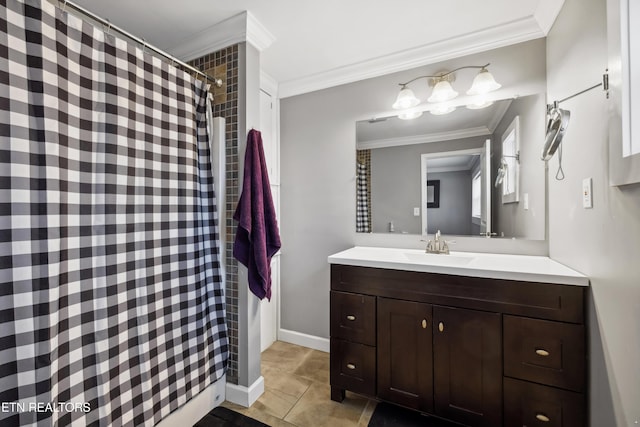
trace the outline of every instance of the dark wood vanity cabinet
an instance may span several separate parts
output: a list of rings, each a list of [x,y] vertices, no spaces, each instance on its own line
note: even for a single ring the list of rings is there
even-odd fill
[[[428,304],[380,297],[378,301],[377,324],[377,396],[382,399],[426,412],[431,412],[433,408],[433,383],[432,306]]]
[[[471,426],[556,426],[569,427],[585,425],[586,364],[584,309],[585,287],[480,278],[341,265],[331,265],[331,398],[342,402],[346,389]]]
[[[435,414],[467,425],[492,427],[501,425],[502,413],[502,386],[501,319],[499,314],[474,310],[435,306],[434,311],[434,335],[433,339],[434,359],[433,369],[434,375],[434,388],[437,392],[434,399]]]

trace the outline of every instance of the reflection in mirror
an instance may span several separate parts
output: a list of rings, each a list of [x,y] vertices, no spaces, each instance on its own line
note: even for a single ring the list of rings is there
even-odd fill
[[[443,234],[476,236],[489,234],[505,237],[541,240],[545,238],[545,176],[544,163],[539,160],[540,142],[543,138],[545,121],[545,97],[541,94],[494,102],[492,106],[479,110],[458,109],[447,116],[424,115],[414,120],[400,120],[394,116],[356,122],[358,176],[356,201],[357,205],[357,231],[379,233],[432,234],[439,228]],[[504,180],[498,179],[498,171],[505,163],[511,168],[503,172],[518,175],[519,197],[504,205],[502,199]],[[520,144],[503,148],[502,137],[510,134],[519,136],[515,142]],[[434,206],[435,185],[429,185],[429,181],[439,181],[438,207]],[[445,172],[442,163],[461,163],[447,167],[460,170]],[[519,131],[514,134],[508,130],[514,121],[518,123]],[[454,184],[454,175],[458,176],[458,183]]]
[[[500,166],[498,170],[498,177],[496,180],[497,186],[501,185],[502,191],[502,204],[519,202],[519,144],[520,140],[519,129],[519,116],[516,116],[509,125],[502,135],[502,155],[500,159]]]
[[[439,229],[443,234],[452,235],[480,235],[491,231],[491,201],[490,168],[490,141],[488,138],[482,148],[447,152],[421,154],[421,165],[422,201],[421,205],[423,234],[435,234]],[[435,190],[430,194],[429,188]]]

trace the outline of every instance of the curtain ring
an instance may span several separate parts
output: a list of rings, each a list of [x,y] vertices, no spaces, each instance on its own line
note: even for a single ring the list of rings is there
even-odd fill
[[[146,48],[147,46],[146,39],[143,38],[142,41],[143,41],[142,52],[145,53],[146,53]]]
[[[66,12],[66,8],[67,6],[68,0],[64,0],[64,3],[62,9],[63,12]]]
[[[107,19],[107,24],[108,24],[106,32],[107,35],[110,35],[110,32],[112,24],[111,23],[109,19]]]

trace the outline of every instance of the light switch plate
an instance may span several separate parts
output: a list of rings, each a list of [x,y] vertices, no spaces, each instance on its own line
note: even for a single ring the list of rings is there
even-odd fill
[[[582,184],[582,192],[583,204],[583,208],[588,209],[593,208],[592,191],[592,178],[584,178]]]
[[[415,216],[420,216],[420,208],[418,207],[414,207],[413,214]]]
[[[528,193],[524,193],[523,196],[523,209],[525,210],[529,210],[529,197]]]

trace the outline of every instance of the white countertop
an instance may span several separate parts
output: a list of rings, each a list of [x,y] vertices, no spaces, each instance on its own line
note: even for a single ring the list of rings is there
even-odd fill
[[[535,282],[582,286],[589,286],[589,281],[587,277],[547,257],[539,256],[462,252],[452,252],[448,255],[442,254],[427,254],[424,250],[370,247],[358,246],[329,256],[327,261],[331,264],[337,264],[411,271],[458,275],[465,276]]]

